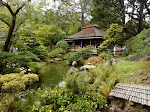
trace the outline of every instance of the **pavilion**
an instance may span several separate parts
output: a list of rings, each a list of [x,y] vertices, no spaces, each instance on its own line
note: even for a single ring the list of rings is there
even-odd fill
[[[97,49],[99,45],[103,42],[103,38],[102,37],[106,35],[104,31],[100,30],[99,31],[99,26],[95,24],[90,24],[92,25],[88,25],[84,27],[83,27],[81,31],[75,34],[70,36],[69,38],[65,39],[65,41],[67,41],[69,45],[69,51],[76,52],[80,49],[82,48],[86,48],[87,45],[92,45],[93,47],[92,52],[93,54],[97,54],[98,53]]]

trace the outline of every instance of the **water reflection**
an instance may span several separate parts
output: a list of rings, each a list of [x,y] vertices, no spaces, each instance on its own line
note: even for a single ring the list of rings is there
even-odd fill
[[[65,76],[70,67],[70,66],[65,65],[65,63],[53,64],[55,63],[51,63],[49,64],[48,64],[41,68],[40,73],[40,81],[35,84],[33,88],[36,89],[40,87],[41,89],[45,89],[49,87],[53,87],[52,88],[59,84],[59,82],[63,81],[63,79]]]

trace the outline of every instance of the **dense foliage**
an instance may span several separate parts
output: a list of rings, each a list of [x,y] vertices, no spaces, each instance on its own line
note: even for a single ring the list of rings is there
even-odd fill
[[[17,55],[13,53],[4,52],[0,52],[0,73],[3,74],[17,72],[21,71],[17,68],[21,67],[25,67],[23,68],[28,69],[28,62],[31,62],[32,61],[28,56],[24,55]]]
[[[67,51],[67,50],[69,46],[67,42],[65,41],[61,41],[57,42],[57,43],[55,47],[57,48],[61,48],[66,51]]]
[[[104,53],[106,52],[103,52],[98,55],[98,56],[104,59],[105,60],[110,60],[113,56],[110,54]]]
[[[52,89],[48,89],[45,91],[41,92],[38,101],[34,103],[33,110],[36,111],[100,111],[104,110],[106,102],[103,98],[99,93],[91,92],[87,92],[83,94],[75,94],[71,91],[67,89],[59,88],[56,88]]]
[[[10,73],[12,74],[0,75],[0,90],[4,92],[13,93],[18,92],[22,90],[25,90],[25,88],[27,85],[30,86],[35,82],[39,80],[38,75],[29,73],[30,74],[16,73]]]
[[[123,41],[126,36],[126,35],[123,31],[123,27],[122,27],[117,24],[111,24],[110,28],[107,30],[107,34],[104,38],[105,40],[101,45],[100,43],[99,50],[101,52],[107,50],[105,49],[110,49],[117,44],[119,45],[123,44],[120,42]]]
[[[134,37],[133,37],[127,41],[126,40],[126,45],[129,51],[131,51],[137,54],[138,55],[144,55],[144,53],[148,52],[146,53],[150,52],[150,28],[148,29],[144,29],[141,33]]]
[[[91,55],[92,57],[92,52],[90,51],[94,48],[93,47],[92,45],[87,45],[86,48],[79,49],[78,53],[79,51],[79,55],[80,53],[83,60],[86,59],[88,59]]]
[[[88,58],[88,59],[86,63],[92,63],[90,64],[95,65],[103,62],[103,59],[100,57],[95,56]]]
[[[67,63],[68,64],[72,64],[73,61],[77,61],[78,63],[81,59],[81,55],[79,53],[75,52],[73,54],[72,52],[68,58]]]
[[[56,48],[56,49],[52,51],[49,53],[48,54],[49,57],[52,58],[56,57],[60,57],[61,54],[65,52],[64,51],[62,48]]]
[[[0,111],[8,111],[8,108],[9,110],[11,104],[15,101],[16,98],[20,97],[20,94],[18,94],[22,91],[23,91],[29,87],[37,81],[39,80],[39,79],[38,75],[29,73],[30,74],[16,73],[10,73],[12,74],[0,75],[0,95],[1,93],[0,102]]]

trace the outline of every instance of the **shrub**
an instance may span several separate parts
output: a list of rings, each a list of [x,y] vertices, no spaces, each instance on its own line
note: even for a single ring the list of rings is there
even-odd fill
[[[114,45],[117,44],[119,45],[121,43],[121,39],[122,41],[126,36],[126,35],[123,31],[123,27],[122,27],[117,24],[111,24],[109,29],[107,30],[107,34],[104,38],[105,40],[101,45],[100,43],[99,50],[101,52],[102,52],[106,50],[107,49],[113,48],[111,47],[114,46]]]
[[[66,53],[63,57],[63,59],[67,60],[72,53],[70,52]]]
[[[77,61],[78,62],[79,61],[81,57],[79,53],[73,52],[75,53],[70,53],[72,54],[68,57],[67,64],[72,64],[73,61]]]
[[[55,47],[57,48],[61,48],[66,51],[67,51],[67,50],[69,46],[66,41],[61,41],[57,42],[57,43]]]
[[[104,52],[103,52],[99,54],[99,58],[100,57],[104,59],[109,60],[113,57],[111,56],[113,55],[107,54]]]
[[[150,43],[150,28],[148,29],[144,29],[141,33],[136,36],[131,38],[127,41],[126,40],[126,45],[128,50],[133,52],[137,55],[144,55],[144,53],[149,51],[150,47],[149,49]]]
[[[28,56],[24,55],[17,55],[12,53],[0,52],[0,73],[2,74],[11,73],[15,72],[15,69],[21,67],[29,68],[26,66],[28,66],[28,62],[31,62],[32,61]]]
[[[39,80],[38,75],[34,74],[30,74],[29,72],[29,74],[15,73],[10,73],[12,74],[0,75],[0,89],[3,91],[11,93],[15,93],[25,89],[26,85],[30,85],[34,83],[34,82]]]
[[[94,92],[89,92],[78,94],[73,94],[73,92],[67,89],[57,88],[53,88],[55,89],[49,89],[44,92],[41,92],[40,95],[39,101],[35,102],[34,107],[33,105],[33,110],[36,111],[65,111],[67,110],[75,112],[82,111],[94,111],[92,112],[99,111],[103,111],[106,107],[106,100],[104,100],[102,96],[98,93]]]
[[[91,76],[96,78],[95,79],[93,85],[93,89],[95,89],[99,91],[105,98],[108,98],[109,94],[110,93],[112,88],[113,88],[115,84],[119,82],[119,77],[118,73],[115,73],[114,70],[113,66],[111,66],[107,65],[109,66],[99,65],[98,66],[90,71],[90,75],[93,75]]]
[[[91,57],[88,59],[86,63],[91,63],[92,65],[96,65],[96,64],[104,62],[102,61],[104,60],[100,57],[95,56]]]
[[[59,54],[63,53],[65,51],[61,48],[56,48],[56,49],[52,51],[47,55],[52,58],[53,57],[55,57]]]
[[[92,54],[91,55],[91,50],[88,48],[82,48],[81,50],[80,48],[78,52],[81,54],[82,59],[88,59]]]

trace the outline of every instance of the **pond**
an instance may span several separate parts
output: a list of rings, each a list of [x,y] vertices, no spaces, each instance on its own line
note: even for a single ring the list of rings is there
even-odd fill
[[[64,63],[62,62],[60,63],[53,63],[47,64],[41,68],[39,73],[40,77],[40,81],[35,84],[31,89],[31,90],[27,92],[27,95],[26,93],[12,104],[12,107],[10,109],[11,111],[18,112],[28,112],[30,111],[32,106],[36,100],[36,99],[38,95],[38,89],[43,90],[50,87],[52,88],[59,84],[65,77],[68,70],[69,70],[70,66],[68,66]]]
[[[59,82],[63,81],[64,77],[65,77],[68,70],[69,70],[70,66],[68,66],[63,62],[59,62],[61,63],[53,63],[47,64],[41,68],[40,72],[39,73],[40,77],[40,81],[36,83],[33,87],[33,89],[42,88],[40,89],[45,89],[51,87],[53,88],[54,87],[59,84]]]

